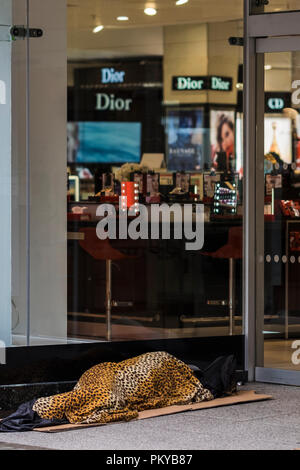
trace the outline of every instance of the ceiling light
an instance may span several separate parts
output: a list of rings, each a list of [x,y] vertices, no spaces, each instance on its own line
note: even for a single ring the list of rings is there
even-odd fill
[[[157,10],[155,8],[149,7],[147,8],[146,9],[145,7],[144,12],[146,15],[153,16],[157,14]]]
[[[126,16],[118,16],[117,19],[119,21],[127,21],[130,19]]]
[[[272,68],[272,66],[270,65],[265,65],[264,68],[266,70],[271,70]]]
[[[176,3],[177,7],[178,6],[188,3],[189,0],[177,0]]]
[[[104,26],[103,25],[99,25],[97,26],[93,29],[93,33],[97,33],[103,30]]]

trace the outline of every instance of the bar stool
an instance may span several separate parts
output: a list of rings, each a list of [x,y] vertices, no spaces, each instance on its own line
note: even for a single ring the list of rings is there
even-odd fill
[[[80,232],[84,234],[84,238],[79,241],[80,247],[96,260],[101,260],[106,262],[106,289],[105,300],[106,322],[106,337],[107,341],[111,341],[112,334],[111,317],[111,311],[112,307],[129,307],[133,306],[133,302],[121,302],[112,300],[112,261],[117,261],[135,258],[134,256],[124,254],[111,246],[109,239],[103,240],[99,239],[97,236],[95,227],[88,227],[79,229]]]
[[[242,259],[243,253],[243,229],[242,225],[237,227],[231,227],[228,232],[228,240],[227,244],[223,246],[216,251],[211,253],[205,252],[200,253],[206,256],[210,256],[214,258],[229,259],[229,302],[228,300],[229,308],[229,334],[233,335],[234,330],[235,318],[235,306],[236,302],[235,293],[235,261],[238,259]]]

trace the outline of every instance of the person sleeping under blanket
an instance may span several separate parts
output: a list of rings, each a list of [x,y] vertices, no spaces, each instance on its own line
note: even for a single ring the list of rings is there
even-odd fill
[[[213,362],[206,370],[202,371],[192,365],[190,366],[165,351],[147,353],[123,361],[119,363],[106,362],[94,366],[85,372],[71,391],[47,397],[43,397],[23,405],[23,412],[21,409],[0,423],[0,431],[21,430],[28,430],[53,423],[66,422],[76,424],[107,423],[117,421],[128,421],[138,417],[140,411],[176,405],[182,405],[211,400],[218,397],[232,394],[236,392],[236,361],[234,356],[220,357]],[[22,428],[22,413],[28,414],[26,422],[26,429]],[[17,417],[18,425],[14,426]]]

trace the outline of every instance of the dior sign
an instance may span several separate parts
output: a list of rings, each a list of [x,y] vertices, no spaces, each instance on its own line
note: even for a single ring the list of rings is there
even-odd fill
[[[175,88],[175,89],[179,91],[188,90],[202,90],[206,88],[205,85],[205,77],[176,77]]]
[[[207,89],[206,82],[206,78],[208,77],[200,76],[175,76],[177,77],[173,77],[173,90],[182,91],[191,91],[189,90],[200,91],[206,89]]]
[[[230,78],[226,78],[217,76],[213,76],[211,77],[210,78],[210,88],[211,90],[226,91],[231,91],[232,89],[232,79]]]
[[[268,113],[279,113],[283,112],[284,108],[288,108],[291,107],[291,93],[287,92],[266,92],[265,95],[265,112]]]
[[[125,75],[125,71],[117,71],[113,68],[102,68],[101,73],[102,83],[105,84],[119,84],[124,83]]]
[[[268,107],[272,110],[282,110],[284,107],[284,100],[281,98],[270,98],[267,103]]]
[[[133,99],[125,99],[116,97],[114,94],[98,93],[96,95],[96,110],[101,111],[107,111],[105,110],[114,111],[130,111],[131,109]]]
[[[203,90],[222,91],[232,91],[232,78],[228,77],[212,76],[174,76],[172,79],[172,89],[178,91],[199,91]]]

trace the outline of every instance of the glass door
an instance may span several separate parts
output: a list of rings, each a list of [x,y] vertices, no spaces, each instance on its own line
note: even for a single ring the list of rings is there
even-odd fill
[[[0,109],[0,135],[1,147],[0,170],[0,193],[2,208],[2,222],[0,240],[0,258],[1,262],[0,285],[0,348],[26,344],[28,336],[28,296],[27,271],[28,263],[27,248],[28,244],[27,229],[28,202],[27,197],[28,128],[27,124],[28,98],[28,39],[26,35],[26,30],[28,18],[28,2],[24,0],[16,2],[12,0],[1,0],[0,5]]]
[[[267,381],[300,385],[300,304],[299,300],[300,280],[300,54],[297,43],[299,37],[290,41],[285,40],[260,39],[256,40],[257,52],[257,113],[256,129],[257,149],[256,174],[256,238],[257,260],[256,266],[257,280],[257,322],[256,379]]]
[[[9,291],[9,316],[10,328],[8,344],[14,346],[31,346],[65,344],[67,339],[67,266],[66,205],[67,180],[66,167],[66,141],[67,99],[66,2],[58,0],[41,2],[34,0],[5,0],[1,4],[7,13],[6,23],[9,34],[8,43],[11,66],[11,93],[6,94],[11,97],[11,113],[6,122],[11,122],[11,148],[10,160],[11,176],[8,180],[11,184],[11,245],[6,251],[8,258],[11,252],[11,274],[3,269],[3,276],[10,280],[12,287]],[[2,198],[4,207],[10,207]]]

